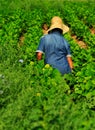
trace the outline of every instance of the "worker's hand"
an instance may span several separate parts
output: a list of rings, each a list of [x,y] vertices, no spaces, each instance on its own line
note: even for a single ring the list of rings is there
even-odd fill
[[[42,58],[42,53],[41,52],[37,52],[36,57],[37,55],[37,60],[41,60]]]

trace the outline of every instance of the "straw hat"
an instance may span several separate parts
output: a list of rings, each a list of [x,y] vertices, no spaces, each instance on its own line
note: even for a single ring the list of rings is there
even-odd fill
[[[69,27],[63,24],[63,22],[61,18],[57,16],[54,16],[51,20],[51,25],[49,29],[48,28],[48,32],[49,32],[54,29],[57,28],[61,29],[63,32],[63,34],[67,33],[69,31]]]

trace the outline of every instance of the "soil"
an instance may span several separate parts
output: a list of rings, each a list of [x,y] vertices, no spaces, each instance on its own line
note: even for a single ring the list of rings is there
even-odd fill
[[[22,35],[19,39],[19,45],[22,46],[23,46],[24,41],[25,37],[23,36]]]
[[[95,34],[95,28],[91,28],[90,30],[92,34]]]
[[[86,43],[80,40],[78,40],[76,35],[73,35],[72,37],[81,48],[85,48],[86,50],[87,46]],[[90,30],[92,35],[93,34],[94,36],[95,32],[95,28],[91,28]]]
[[[80,40],[78,40],[76,35],[73,35],[72,37],[81,48],[85,48],[86,50],[87,46],[86,43]]]

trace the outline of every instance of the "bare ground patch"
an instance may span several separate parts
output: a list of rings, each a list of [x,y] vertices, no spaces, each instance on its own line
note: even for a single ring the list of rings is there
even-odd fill
[[[23,44],[25,37],[22,35],[19,39],[21,45],[23,45]]]
[[[90,30],[92,34],[95,34],[95,28],[91,28]]]
[[[81,48],[85,48],[86,49],[87,48],[87,44],[84,42],[80,40],[78,40],[76,35],[73,35],[72,37]]]

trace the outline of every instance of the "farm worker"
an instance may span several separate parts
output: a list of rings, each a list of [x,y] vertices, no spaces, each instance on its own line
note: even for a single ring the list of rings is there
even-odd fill
[[[41,60],[42,59],[42,55],[45,54],[45,58],[44,60],[45,64],[49,64],[54,68],[58,69],[62,75],[66,74],[67,73],[71,73],[71,72],[73,68],[73,63],[71,55],[70,46],[69,44],[65,39],[62,34],[62,33],[64,34],[68,32],[69,30],[69,28],[65,25],[63,23],[62,19],[60,17],[56,16],[54,16],[51,20],[51,25],[49,29],[48,30],[48,34],[41,37],[40,42],[36,51],[37,55],[37,60]]]

